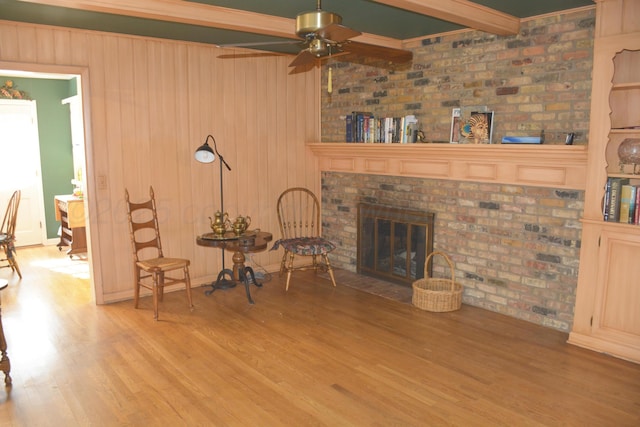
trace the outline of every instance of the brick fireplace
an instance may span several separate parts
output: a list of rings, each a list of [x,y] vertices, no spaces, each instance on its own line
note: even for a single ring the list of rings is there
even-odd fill
[[[334,265],[356,272],[357,264],[357,205],[364,202],[435,212],[434,249],[447,253],[455,263],[456,279],[465,286],[463,302],[567,332],[572,324],[578,267],[587,157],[586,145],[563,146],[565,132],[578,132],[577,144],[587,144],[588,136],[595,12],[593,7],[523,20],[520,33],[512,37],[493,37],[480,32],[456,32],[428,39],[416,39],[407,45],[415,54],[410,69],[373,67],[367,63],[333,62],[333,93],[322,92],[322,143],[307,144],[317,158],[322,180],[324,234],[341,245],[332,255]],[[370,111],[377,116],[415,114],[429,141],[449,141],[451,108],[485,104],[496,110],[495,143],[507,135],[537,135],[543,128],[548,139],[540,146],[429,144],[345,144],[344,115],[353,110]],[[436,256],[433,274],[445,275],[446,266]],[[323,67],[322,81],[327,82],[327,67]]]
[[[584,191],[556,188],[409,177],[324,171],[322,175],[322,211],[324,235],[338,244],[338,249],[333,253],[332,261],[335,266],[356,272],[357,266],[357,212],[359,203],[373,203],[435,213],[434,234],[434,249],[447,253],[455,263],[456,278],[464,287],[463,303],[480,307],[566,332],[571,328],[578,272],[581,226],[579,219],[582,212]],[[433,277],[445,277],[447,266],[434,259]]]

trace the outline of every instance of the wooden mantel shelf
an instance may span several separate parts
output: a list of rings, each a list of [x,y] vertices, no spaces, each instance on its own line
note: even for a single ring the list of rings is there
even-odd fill
[[[587,146],[547,145],[505,145],[410,144],[315,143],[307,143],[308,148],[317,156],[320,171],[355,173],[486,182],[584,190],[585,186],[587,165]]]

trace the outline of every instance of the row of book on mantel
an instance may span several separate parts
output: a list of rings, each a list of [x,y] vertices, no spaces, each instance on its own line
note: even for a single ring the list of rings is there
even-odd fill
[[[603,208],[604,221],[632,224],[640,224],[640,186],[630,184],[629,178],[609,177],[606,184]]]
[[[415,115],[408,115],[400,117],[376,117],[370,112],[363,112],[355,111],[345,116],[346,126],[346,142],[369,143],[417,143],[418,125],[418,121]]]

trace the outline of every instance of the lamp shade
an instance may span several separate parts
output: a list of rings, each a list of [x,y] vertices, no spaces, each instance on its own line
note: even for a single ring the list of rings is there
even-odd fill
[[[198,162],[205,163],[212,163],[215,159],[215,155],[213,150],[208,144],[208,142],[206,142],[196,150],[195,154],[195,158]]]

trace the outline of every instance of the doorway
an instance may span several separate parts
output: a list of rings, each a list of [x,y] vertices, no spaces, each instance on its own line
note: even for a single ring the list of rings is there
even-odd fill
[[[16,227],[16,247],[29,246],[44,243],[46,239],[44,210],[44,199],[42,185],[36,101],[0,99],[0,125],[3,135],[0,139],[0,152],[3,158],[3,176],[11,179],[3,179],[0,183],[0,200],[8,200],[16,189],[21,189],[21,198]]]
[[[66,120],[70,120],[72,134],[69,143],[69,152],[74,147],[80,146],[81,156],[74,156],[74,160],[81,159],[82,176],[78,178],[76,166],[69,166],[69,170],[64,171],[64,182],[68,183],[69,189],[55,194],[71,194],[73,186],[70,180],[79,178],[85,195],[87,195],[87,180],[86,157],[90,153],[85,154],[88,142],[88,138],[85,127],[85,118],[90,117],[86,97],[82,86],[88,84],[88,70],[82,67],[4,62],[0,61],[0,75],[25,79],[44,80],[65,80],[76,87],[77,93],[69,98],[69,93],[65,96],[59,97],[57,103],[67,104]],[[96,268],[91,248],[90,225],[90,201],[85,197],[86,226],[87,236],[89,271],[89,280],[95,303],[100,304],[104,302],[101,286],[96,286],[95,273],[99,274],[99,262]],[[52,245],[59,242],[59,237],[55,236],[59,226],[58,222],[49,218],[50,211],[46,209],[47,225],[55,227],[53,238],[50,229],[46,239],[42,242],[47,245]],[[44,201],[41,197],[41,204],[53,205],[53,195],[46,187],[43,189]],[[45,176],[44,181],[49,186],[49,181]],[[47,157],[46,153],[42,150],[42,156]],[[42,175],[48,175],[44,170]],[[40,177],[41,182],[44,177]],[[96,255],[99,260],[99,254]]]

